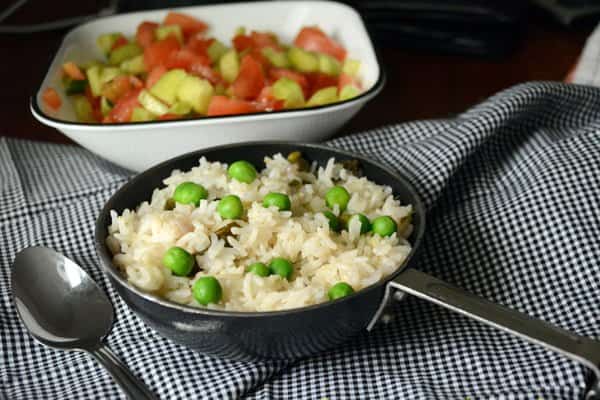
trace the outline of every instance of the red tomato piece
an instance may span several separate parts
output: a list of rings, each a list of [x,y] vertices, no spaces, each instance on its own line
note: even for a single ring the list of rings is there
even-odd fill
[[[144,49],[144,62],[147,68],[151,69],[156,66],[163,64],[172,53],[180,49],[179,43],[175,37],[169,35],[166,39],[154,42]]]
[[[71,62],[66,62],[68,63],[63,64],[62,69],[63,67],[63,72],[70,78],[74,80],[85,80],[86,78],[82,71],[81,70],[75,63]]]
[[[258,110],[251,102],[237,99],[231,99],[225,96],[213,96],[209,105],[207,116],[217,116],[228,115],[252,113]]]
[[[160,78],[163,74],[167,72],[167,68],[163,65],[159,65],[150,70],[150,71],[147,77],[146,82],[146,88],[151,88]]]
[[[131,91],[120,98],[108,115],[108,120],[114,122],[129,122],[134,108],[139,106],[138,97],[141,90],[137,89]]]
[[[265,111],[270,111],[283,109],[284,104],[284,100],[279,100],[274,97],[272,91],[272,87],[268,86],[265,86],[259,95],[255,104],[258,110]]]
[[[192,64],[210,65],[211,62],[209,56],[202,56],[192,52],[192,51],[186,49],[182,49],[171,53],[164,63],[165,67],[169,69],[177,68],[181,68],[189,71]]]
[[[344,60],[346,56],[346,50],[338,43],[329,37],[317,27],[304,27],[298,34],[294,41],[295,45],[306,50],[328,54],[336,58],[340,61]]]
[[[310,73],[306,74],[309,84],[309,95],[313,94],[317,91],[323,88],[333,86],[338,86],[338,78],[334,76],[329,75],[320,73]]]
[[[265,84],[265,78],[261,64],[249,55],[242,57],[239,73],[236,79],[232,84],[233,94],[238,98],[247,100],[254,99],[259,95]]]
[[[359,82],[357,82],[355,78],[347,74],[342,73],[339,77],[338,82],[338,89],[340,90],[344,87],[348,85],[352,85],[360,89],[361,88]]]
[[[214,42],[213,38],[206,39],[198,35],[194,35],[188,39],[187,44],[186,42],[185,48],[195,53],[196,54],[204,56],[208,56],[207,48]]]
[[[171,114],[167,113],[162,115],[157,118],[159,120],[172,120],[181,119],[181,116],[176,114]]]
[[[42,94],[42,99],[44,103],[45,104],[52,109],[56,111],[56,110],[60,109],[61,105],[62,105],[62,101],[57,91],[53,88],[49,87],[50,88],[45,89],[43,93]]]
[[[189,71],[192,74],[207,80],[212,84],[215,85],[222,82],[222,78],[220,74],[209,66],[204,63],[191,63]]]
[[[144,21],[137,27],[136,36],[136,40],[140,46],[145,48],[149,46],[154,42],[155,38],[155,31],[157,27],[158,29],[159,24],[152,22]]]
[[[102,89],[102,95],[112,102],[112,103],[116,103],[124,94],[129,92],[132,88],[131,81],[128,76],[119,76],[104,85]]]
[[[203,22],[195,18],[181,13],[173,12],[169,12],[166,17],[163,23],[165,25],[179,25],[183,31],[184,35],[188,36],[200,32],[204,32],[208,26]]]
[[[113,44],[111,48],[111,51],[116,49],[128,43],[128,40],[123,36],[119,36],[115,42]]]
[[[238,52],[241,52],[247,49],[254,47],[254,43],[253,41],[249,36],[245,35],[236,35],[232,40],[233,44],[235,48]]]
[[[306,76],[298,72],[291,70],[283,68],[271,68],[269,71],[269,78],[274,82],[283,77],[294,80],[300,85],[304,92],[305,98],[307,98],[310,90],[309,82]]]
[[[133,75],[130,75],[129,78],[131,84],[133,88],[141,88],[144,86],[144,82],[140,79],[137,77]]]
[[[252,31],[250,37],[255,47],[260,48],[271,47],[275,49],[280,49],[276,36],[271,33],[266,32],[262,32]]]

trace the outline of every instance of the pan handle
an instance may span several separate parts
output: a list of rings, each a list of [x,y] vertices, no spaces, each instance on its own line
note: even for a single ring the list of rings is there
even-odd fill
[[[395,280],[390,282],[390,286],[403,292],[429,301],[504,331],[563,355],[591,369],[595,377],[586,396],[586,400],[600,400],[600,342],[586,337],[575,334],[553,325],[500,305],[491,302],[415,269],[408,269],[399,275]]]

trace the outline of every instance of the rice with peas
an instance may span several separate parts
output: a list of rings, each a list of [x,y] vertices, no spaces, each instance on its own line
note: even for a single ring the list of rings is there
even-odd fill
[[[165,188],[154,190],[150,202],[144,202],[134,210],[124,210],[120,216],[113,210],[107,243],[113,254],[113,263],[124,272],[130,282],[139,288],[178,303],[201,307],[194,297],[192,287],[196,280],[208,275],[216,278],[222,288],[222,297],[218,303],[207,304],[209,308],[242,311],[271,311],[301,307],[328,301],[328,290],[338,282],[346,282],[356,291],[373,284],[395,271],[412,249],[406,239],[411,231],[410,220],[412,205],[402,205],[393,196],[391,188],[375,184],[364,177],[357,177],[332,158],[321,168],[314,165],[310,171],[302,171],[298,163],[292,163],[280,154],[265,158],[266,166],[251,183],[243,183],[228,177],[226,164],[200,158],[198,166],[186,172],[176,170],[164,180]],[[325,199],[326,192],[335,185],[344,187],[351,196],[345,213],[362,213],[371,220],[379,216],[390,216],[398,226],[397,232],[386,238],[372,233],[361,234],[359,219],[350,219],[347,228],[337,232],[330,229],[328,219],[322,212],[328,209]],[[162,263],[165,252],[173,246],[179,246],[194,256],[196,267],[189,276],[176,276]],[[292,262],[294,271],[290,281],[275,274],[264,277],[246,271],[247,266],[255,262],[269,263],[274,257],[282,257]],[[171,200],[177,186],[184,182],[200,183],[208,192],[207,199],[201,200],[198,206],[176,203]],[[244,205],[244,216],[231,225],[232,221],[222,219],[217,209],[219,199],[230,194],[238,195]],[[291,211],[280,211],[275,206],[263,207],[263,198],[270,192],[286,193],[291,201]],[[336,215],[340,215],[339,206],[330,209]]]

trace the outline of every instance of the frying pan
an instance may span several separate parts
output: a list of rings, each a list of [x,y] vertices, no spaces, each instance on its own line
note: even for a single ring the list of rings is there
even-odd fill
[[[378,319],[392,292],[397,291],[424,299],[552,350],[580,363],[592,370],[595,380],[591,384],[587,399],[600,399],[600,342],[570,332],[476,296],[413,268],[425,231],[425,210],[422,202],[405,177],[378,163],[348,152],[312,144],[265,142],[254,142],[216,147],[186,154],[161,163],[134,177],[110,198],[97,219],[95,238],[96,248],[104,271],[120,296],[143,321],[163,336],[203,353],[222,358],[256,361],[274,359],[292,359],[312,355],[334,347],[372,326]],[[263,156],[279,153],[285,154],[299,150],[307,160],[323,165],[333,156],[336,160],[359,159],[364,175],[378,184],[391,186],[395,196],[404,204],[412,204],[414,208],[414,230],[409,240],[412,245],[412,251],[402,265],[392,274],[380,282],[341,299],[303,308],[271,312],[236,312],[195,308],[174,303],[142,291],[127,283],[126,279],[112,263],[112,257],[105,243],[107,229],[111,222],[110,209],[120,213],[126,208],[132,209],[150,197],[154,188],[163,186],[162,180],[170,175],[173,169],[188,170],[197,165],[199,157],[204,156],[209,160],[229,163],[241,159],[247,160],[259,168],[264,168]]]

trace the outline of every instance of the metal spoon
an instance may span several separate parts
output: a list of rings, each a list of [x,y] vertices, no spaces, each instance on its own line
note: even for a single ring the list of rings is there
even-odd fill
[[[20,318],[33,337],[43,345],[64,350],[76,350],[88,352],[108,371],[116,382],[130,399],[157,399],[153,393],[137,378],[127,368],[103,342],[103,338],[110,332],[114,317],[112,305],[107,297],[86,272],[71,260],[49,248],[41,247],[29,247],[18,253],[14,261],[11,278],[13,298]]]

